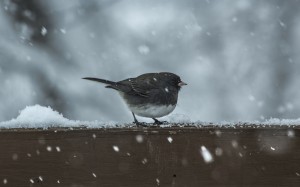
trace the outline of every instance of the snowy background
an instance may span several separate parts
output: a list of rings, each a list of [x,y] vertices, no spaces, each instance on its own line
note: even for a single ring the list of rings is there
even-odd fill
[[[272,118],[299,118],[300,114],[300,1],[296,0],[221,0],[175,0],[171,1],[161,0],[53,0],[49,1],[29,0],[2,0],[0,4],[0,104],[0,121],[5,121],[18,116],[20,110],[32,105],[49,106],[71,120],[89,120],[132,122],[131,114],[117,93],[103,87],[103,85],[80,79],[87,76],[118,80],[136,76],[142,73],[168,71],[178,74],[188,85],[180,92],[178,105],[174,113],[194,121],[239,121],[262,120]]]

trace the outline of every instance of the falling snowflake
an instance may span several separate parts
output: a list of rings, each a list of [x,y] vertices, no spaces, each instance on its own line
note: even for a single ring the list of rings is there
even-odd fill
[[[218,146],[215,150],[216,157],[217,156],[221,156],[223,154],[223,150],[220,148]]]
[[[119,152],[119,147],[117,146],[113,146],[113,149],[115,152]]]
[[[142,135],[137,135],[136,137],[136,141],[139,143],[143,143],[144,140]]]
[[[144,158],[142,161],[143,164],[146,164],[148,162],[147,158]]]
[[[52,151],[52,147],[51,146],[47,146],[47,148],[46,148],[48,152],[51,152]]]
[[[66,30],[62,28],[61,30],[60,28],[60,31],[62,34],[66,34]]]
[[[160,184],[160,181],[157,177],[156,180],[157,186],[161,185]]]
[[[56,146],[56,150],[57,152],[61,152],[61,150],[59,146]]]
[[[42,27],[41,30],[41,35],[44,36],[47,34],[47,29],[44,27]]]
[[[200,152],[203,158],[206,163],[210,163],[214,161],[214,160],[211,154],[208,149],[204,146],[201,146]]]

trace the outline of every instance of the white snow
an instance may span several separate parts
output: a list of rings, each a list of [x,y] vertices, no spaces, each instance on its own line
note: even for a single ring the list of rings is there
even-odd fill
[[[28,106],[24,109],[20,111],[17,117],[8,121],[0,122],[0,129],[21,128],[41,128],[45,129],[53,127],[64,127],[71,128],[75,127],[98,128],[128,127],[132,124],[126,124],[123,122],[116,122],[108,121],[110,122],[100,121],[82,121],[70,120],[64,117],[63,115],[49,107],[42,106],[38,105]],[[189,125],[194,126],[205,126],[209,125],[224,126],[233,126],[237,124],[244,125],[255,125],[259,126],[276,125],[285,125],[289,126],[294,125],[300,125],[300,118],[296,119],[284,119],[272,118],[268,120],[262,121],[233,122],[229,122],[225,121],[221,122],[206,122],[198,121],[192,122],[188,114],[173,113],[160,119],[162,121],[168,121],[169,123],[165,125],[162,125],[162,127],[169,127],[172,123]],[[294,136],[294,131],[287,131],[289,138]],[[140,137],[136,137],[138,142],[140,141]],[[96,138],[95,133],[91,137]],[[148,125],[151,126],[151,124]]]
[[[51,152],[52,151],[52,147],[51,146],[47,146],[47,148],[46,148],[48,152]]]
[[[143,164],[146,164],[148,161],[147,157],[146,159],[145,157],[142,161]]]
[[[14,153],[12,156],[12,158],[14,161],[18,160],[18,154]]]
[[[222,156],[223,152],[222,148],[217,147],[215,150],[216,157],[217,156]]]
[[[115,152],[119,152],[119,147],[114,145],[113,148],[113,149]]]
[[[62,28],[60,30],[61,33],[66,34],[66,30]]]
[[[291,138],[293,138],[295,136],[295,132],[292,130],[288,130],[287,132],[287,136]]]
[[[137,135],[136,137],[136,141],[139,143],[143,143],[144,140],[142,135]]]
[[[170,123],[183,123],[190,124],[192,123],[191,120],[188,115],[184,114],[176,113],[171,113],[171,114],[167,116],[162,118],[162,121],[168,121]],[[201,123],[203,122],[198,122]],[[196,123],[198,123],[197,121]]]
[[[36,106],[31,106],[27,107],[21,111],[18,117],[9,121],[3,122],[0,123],[0,127],[5,128],[5,127],[10,128],[8,127],[17,128],[23,128],[32,127],[30,128],[44,127],[59,126],[63,124],[66,126],[72,126],[72,125],[76,126],[78,122],[72,121],[65,118],[60,114],[58,112],[54,111],[49,107],[45,107],[38,105],[34,105]]]
[[[43,28],[42,26],[41,31],[42,36],[45,36],[47,34],[47,30],[44,26]]]
[[[203,158],[205,163],[210,163],[214,161],[213,157],[209,151],[205,146],[201,146],[200,152]]]
[[[232,143],[232,147],[236,149],[237,147],[238,149],[238,142],[236,140],[232,140],[231,145]]]
[[[156,178],[157,187],[158,186],[160,185],[160,181],[159,178]]]
[[[167,137],[168,142],[170,143],[174,142],[173,141],[172,137]]]
[[[56,150],[57,152],[61,152],[61,150],[59,146],[56,146]]]
[[[88,121],[80,121],[70,120],[66,118],[63,117],[63,115],[54,110],[50,107],[48,107],[37,105],[33,105],[35,106],[27,106],[25,109],[21,110],[18,117],[8,121],[0,122],[0,128],[42,128],[46,129],[52,127],[79,127],[84,126],[88,128],[97,128],[110,127],[119,125],[115,122],[110,122]]]
[[[215,133],[217,137],[221,137],[222,133],[220,130],[216,130]]]

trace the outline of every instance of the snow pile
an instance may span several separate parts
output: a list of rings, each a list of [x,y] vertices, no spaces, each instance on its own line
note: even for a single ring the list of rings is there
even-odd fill
[[[44,128],[44,129],[52,127],[79,127],[94,128],[98,128],[127,127],[132,126],[132,124],[128,124],[112,122],[88,121],[78,121],[70,120],[66,118],[61,114],[54,110],[50,107],[46,107],[38,105],[29,106],[22,110],[17,118],[10,120],[11,121],[0,122],[0,128]],[[218,122],[214,123],[210,122],[202,122],[200,121],[196,122],[192,122],[188,116],[181,114],[173,114],[160,119],[161,120],[166,120],[169,122],[164,125],[160,127],[170,127],[175,124],[179,125],[194,126],[205,126],[210,125],[221,126],[250,125],[254,126],[275,125],[285,125],[289,126],[294,125],[300,125],[300,119],[281,119],[273,118],[263,122],[258,121],[248,122]],[[151,126],[151,123],[148,125]]]
[[[1,122],[0,123],[0,128],[46,128],[44,129],[51,127],[78,127],[85,126],[91,128],[99,128],[103,127],[116,125],[116,123],[111,122],[107,123],[95,121],[90,122],[84,121],[75,121],[64,118],[62,114],[60,114],[56,111],[55,111],[50,107],[46,107],[38,105],[33,105],[35,106],[28,106],[20,112],[19,116],[16,118],[9,121]]]

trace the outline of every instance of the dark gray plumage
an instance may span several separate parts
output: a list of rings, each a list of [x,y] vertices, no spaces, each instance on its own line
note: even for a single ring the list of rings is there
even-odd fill
[[[106,88],[111,88],[117,90],[125,101],[132,113],[134,117],[134,122],[138,125],[142,125],[136,120],[135,114],[144,117],[149,117],[153,119],[157,125],[162,123],[155,118],[164,116],[170,113],[175,109],[177,102],[178,97],[178,93],[182,86],[187,84],[182,82],[179,76],[175,74],[167,72],[162,72],[160,73],[149,73],[143,74],[135,78],[129,78],[121,81],[115,82],[103,79],[87,77],[82,79],[94,81],[106,84]]]

